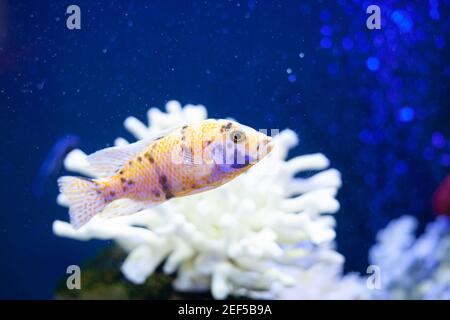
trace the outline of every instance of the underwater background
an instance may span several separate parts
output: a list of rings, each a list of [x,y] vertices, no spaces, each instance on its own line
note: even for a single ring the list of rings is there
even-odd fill
[[[254,128],[292,129],[299,137],[299,145],[289,153],[293,155],[323,152],[341,173],[343,185],[337,196],[341,206],[336,218],[337,250],[345,256],[345,270],[366,273],[369,249],[375,241],[376,233],[393,219],[406,214],[418,217],[420,234],[435,217],[432,206],[432,194],[450,171],[450,45],[450,1],[200,1],[0,1],[0,110],[2,145],[0,172],[1,176],[0,243],[0,299],[52,298],[58,281],[65,277],[66,266],[80,263],[110,245],[112,241],[92,241],[81,244],[73,240],[56,237],[51,230],[54,219],[68,220],[67,209],[56,205],[57,188],[55,179],[64,172],[57,158],[67,147],[79,147],[88,153],[109,146],[117,135],[127,137],[122,122],[128,115],[143,119],[149,107],[162,107],[169,100],[206,105],[211,118],[231,117]],[[81,7],[81,30],[68,30],[66,9],[71,3]],[[368,30],[366,9],[371,3],[381,7],[381,30]]]

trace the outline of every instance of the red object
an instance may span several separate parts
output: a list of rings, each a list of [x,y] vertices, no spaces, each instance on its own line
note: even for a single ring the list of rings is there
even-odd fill
[[[433,196],[432,201],[433,211],[437,214],[450,216],[450,174],[449,174],[438,187]]]

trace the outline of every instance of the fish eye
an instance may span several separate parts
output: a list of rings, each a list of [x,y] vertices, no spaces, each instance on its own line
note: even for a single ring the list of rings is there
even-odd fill
[[[245,133],[243,131],[237,130],[235,130],[230,133],[230,138],[234,143],[238,143],[244,140],[245,138]]]

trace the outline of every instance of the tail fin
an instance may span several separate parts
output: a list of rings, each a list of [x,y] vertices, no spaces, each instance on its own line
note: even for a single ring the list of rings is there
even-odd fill
[[[93,181],[85,178],[65,176],[58,179],[58,183],[60,191],[68,199],[70,206],[69,213],[72,226],[77,229],[85,224],[96,214],[102,211],[106,204],[102,195],[98,188],[98,185]]]

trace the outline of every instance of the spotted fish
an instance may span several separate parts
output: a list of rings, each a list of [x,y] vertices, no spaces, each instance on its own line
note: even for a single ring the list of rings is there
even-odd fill
[[[271,137],[234,121],[210,119],[177,128],[155,138],[145,139],[126,146],[106,148],[89,155],[87,159],[91,167],[97,174],[98,178],[94,179],[66,176],[57,179],[60,191],[68,199],[70,207],[69,211],[71,223],[75,229],[84,226],[96,213],[105,218],[132,214],[152,206],[160,204],[172,198],[190,195],[215,188],[233,179],[247,170],[269,153],[272,148]]]

